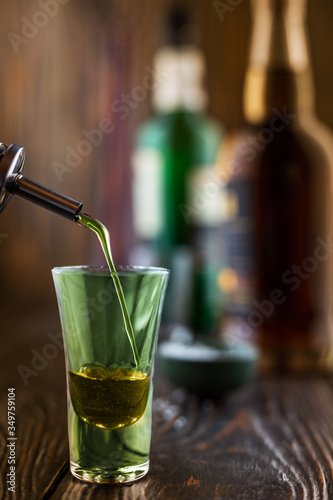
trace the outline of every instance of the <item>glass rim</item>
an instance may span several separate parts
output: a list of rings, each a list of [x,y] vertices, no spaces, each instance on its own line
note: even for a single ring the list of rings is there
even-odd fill
[[[63,266],[55,267],[51,270],[52,274],[70,274],[74,273],[91,274],[101,275],[108,274],[110,275],[110,271],[107,265],[78,265],[76,266]],[[116,270],[118,274],[146,274],[165,275],[169,275],[170,271],[167,269],[162,267],[146,266],[136,266],[116,265]]]

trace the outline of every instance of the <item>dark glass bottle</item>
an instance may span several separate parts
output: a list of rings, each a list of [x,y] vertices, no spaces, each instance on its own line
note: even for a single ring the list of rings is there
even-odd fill
[[[224,228],[226,267],[223,273],[229,278],[220,282],[228,296],[228,324],[224,330],[235,336],[255,341],[262,350],[262,367],[268,369],[313,369],[327,365],[331,345],[331,328],[329,314],[329,264],[333,248],[330,240],[331,202],[331,144],[329,134],[315,117],[313,92],[305,28],[305,0],[253,0],[254,19],[250,57],[244,88],[244,112],[246,123],[242,130],[228,136],[221,150],[220,161],[220,177],[225,180],[230,209]]]

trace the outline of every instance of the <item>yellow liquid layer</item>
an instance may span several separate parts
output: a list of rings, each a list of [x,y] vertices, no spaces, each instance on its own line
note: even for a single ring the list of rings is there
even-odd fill
[[[124,368],[118,368],[110,370],[103,367],[85,368],[82,372],[69,372],[69,382],[71,399],[75,412],[81,419],[90,424],[101,428],[112,429],[129,426],[139,420],[142,416],[145,410],[148,398],[150,377],[142,372]]]

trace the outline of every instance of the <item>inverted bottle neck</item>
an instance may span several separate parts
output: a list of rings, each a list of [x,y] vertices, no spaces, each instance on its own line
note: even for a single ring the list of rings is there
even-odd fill
[[[314,115],[314,95],[305,24],[306,0],[252,0],[253,10],[253,23],[249,63],[245,78],[244,95],[244,112],[246,120],[251,123],[258,123],[264,121],[272,114],[274,108],[281,109],[286,108],[290,112],[299,115]]]

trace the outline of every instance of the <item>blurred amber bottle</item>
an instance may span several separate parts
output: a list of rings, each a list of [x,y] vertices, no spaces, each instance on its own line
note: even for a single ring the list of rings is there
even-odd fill
[[[314,369],[328,365],[331,337],[329,311],[329,289],[332,285],[329,275],[329,265],[333,247],[331,237],[331,140],[329,132],[316,119],[314,109],[314,97],[305,26],[305,0],[253,0],[253,28],[249,63],[244,85],[244,116],[246,123],[242,129],[225,140],[221,148],[219,176],[226,183],[229,211],[223,232],[227,265],[220,276],[220,286],[228,295],[226,331],[256,342],[262,350],[262,366],[266,369]]]

